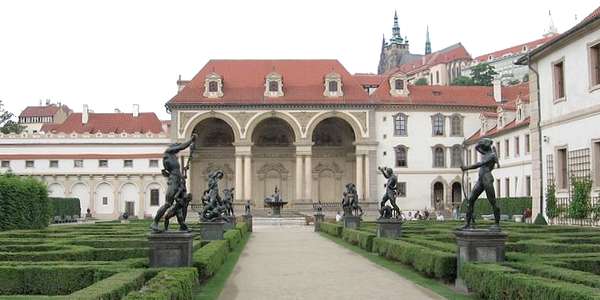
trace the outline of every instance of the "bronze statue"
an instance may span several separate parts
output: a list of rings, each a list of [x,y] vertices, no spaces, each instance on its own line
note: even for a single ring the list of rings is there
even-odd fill
[[[189,163],[191,159],[191,154],[183,173],[182,172],[177,154],[181,151],[193,145],[197,136],[193,134],[190,140],[183,143],[175,143],[170,145],[165,151],[163,155],[163,167],[162,171],[163,176],[168,177],[167,184],[167,191],[165,197],[165,204],[159,208],[153,222],[150,227],[153,232],[161,232],[158,223],[168,210],[170,210],[169,217],[165,219],[165,230],[168,230],[168,219],[176,215],[181,231],[189,231],[185,221],[187,206],[187,201],[192,197],[187,193],[186,186],[186,181],[187,169],[189,169]]]
[[[358,195],[355,184],[349,182],[346,186],[346,191],[344,191],[342,201],[342,207],[344,212],[343,216],[354,216],[352,215],[363,216],[363,211],[358,202]]]
[[[245,206],[245,215],[249,216],[250,214],[251,216],[251,205],[250,200],[247,200]]]
[[[208,189],[204,192],[205,198],[203,202],[207,202],[208,204],[204,206],[202,211],[200,215],[201,220],[205,222],[214,222],[223,220],[223,216],[226,212],[226,207],[224,203],[219,195],[219,191],[218,182],[224,177],[223,171],[219,170],[215,170],[209,174],[208,185]]]
[[[378,169],[383,175],[387,180],[386,184],[383,186],[387,189],[385,193],[380,204],[380,218],[389,218],[393,217],[389,214],[385,213],[384,209],[388,201],[389,201],[393,209],[396,218],[399,218],[400,214],[400,210],[396,204],[396,199],[398,186],[398,182],[397,178],[394,174],[392,169],[387,167],[378,167]]]
[[[224,195],[223,199],[223,203],[225,207],[225,215],[230,216],[235,216],[234,213],[233,205],[234,197],[234,193],[233,195],[234,188],[229,188],[231,189],[224,189],[223,191]]]
[[[475,148],[482,156],[481,161],[469,166],[461,166],[461,170],[465,171],[467,170],[479,168],[478,179],[467,201],[466,223],[462,230],[474,229],[474,223],[473,225],[474,216],[473,216],[475,201],[485,190],[486,196],[492,207],[495,219],[495,223],[489,230],[500,230],[500,211],[496,204],[494,184],[494,178],[492,174],[492,171],[497,164],[499,166],[497,155],[493,145],[493,141],[488,138],[482,138],[477,144]]]

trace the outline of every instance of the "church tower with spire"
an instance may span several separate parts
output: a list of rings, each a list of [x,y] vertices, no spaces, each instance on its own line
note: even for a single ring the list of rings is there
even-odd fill
[[[405,35],[404,39],[401,34],[397,12],[394,12],[394,20],[392,30],[392,36],[387,43],[384,36],[382,44],[378,69],[378,74],[382,74],[396,66],[409,60],[412,56],[409,51],[409,44],[408,39]]]
[[[430,54],[431,54],[431,45],[429,33],[429,29],[427,25],[426,34],[425,51],[425,55]]]

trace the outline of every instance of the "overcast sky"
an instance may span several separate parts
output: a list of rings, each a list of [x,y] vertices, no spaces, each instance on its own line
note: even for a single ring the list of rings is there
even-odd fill
[[[116,108],[129,112],[134,103],[140,104],[142,111],[154,111],[162,118],[168,118],[163,105],[176,93],[176,81],[179,74],[185,79],[191,78],[209,59],[328,58],[338,59],[351,72],[376,72],[382,36],[390,37],[394,11],[398,10],[401,34],[409,36],[411,53],[424,53],[425,27],[429,25],[433,51],[461,41],[473,57],[539,38],[549,25],[549,9],[560,33],[567,30],[599,5],[598,0],[494,1],[323,1],[224,1],[47,1],[1,0],[0,5],[0,98],[9,110],[17,114],[27,105],[37,105],[41,99],[60,101],[79,112],[84,102],[97,112],[109,112]]]

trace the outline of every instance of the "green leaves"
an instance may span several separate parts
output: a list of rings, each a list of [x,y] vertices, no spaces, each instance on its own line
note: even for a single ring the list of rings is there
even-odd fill
[[[21,177],[9,175],[0,175],[0,231],[14,229],[38,229],[47,227],[50,219],[50,211],[48,199],[48,194],[46,186],[41,182],[29,177]]]
[[[579,178],[571,177],[571,183],[573,190],[573,195],[570,203],[568,212],[570,217],[576,219],[582,219],[586,218],[591,211],[590,196],[591,189],[592,185],[592,181],[587,178]]]

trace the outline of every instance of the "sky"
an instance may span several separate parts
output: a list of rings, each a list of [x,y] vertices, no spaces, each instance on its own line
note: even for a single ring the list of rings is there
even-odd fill
[[[460,41],[473,57],[540,38],[549,26],[549,10],[559,32],[566,31],[599,6],[598,0],[496,1],[457,0],[401,1],[234,1],[230,0],[196,1],[59,1],[1,0],[0,5],[0,98],[8,110],[18,115],[22,109],[48,99],[66,104],[80,112],[84,103],[96,112],[112,112],[116,107],[125,112],[131,112],[133,104],[139,104],[141,111],[154,111],[163,119],[169,118],[163,105],[177,92],[176,82],[180,74],[183,79],[191,79],[209,59],[337,59],[352,73],[376,72],[380,51],[382,35],[391,36],[394,11],[398,12],[401,34],[409,37],[411,53],[424,53],[425,27],[429,26],[433,52]]]

